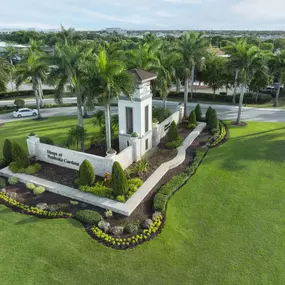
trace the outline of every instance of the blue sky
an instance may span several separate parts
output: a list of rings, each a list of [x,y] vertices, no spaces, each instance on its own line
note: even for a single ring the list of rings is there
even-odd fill
[[[118,27],[131,30],[142,29],[230,29],[285,30],[285,0],[167,0],[106,0],[102,1],[94,0],[48,0],[44,1],[34,0],[0,0],[0,28],[28,28],[32,27],[40,29],[59,28],[61,23],[66,27],[73,27],[77,29],[92,30],[97,30],[109,27]]]

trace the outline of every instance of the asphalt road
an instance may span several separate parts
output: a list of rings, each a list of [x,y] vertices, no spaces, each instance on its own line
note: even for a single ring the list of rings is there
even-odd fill
[[[242,121],[252,121],[275,122],[285,122],[285,109],[273,109],[244,107],[242,111]],[[214,105],[220,119],[227,120],[235,120],[237,116],[238,106],[222,105]],[[76,115],[77,113],[76,107],[64,107],[60,108],[42,109],[42,115],[48,117],[55,116],[59,116]],[[22,119],[13,118],[12,113],[0,115],[0,122],[6,122],[20,120]],[[178,103],[176,102],[168,102],[168,106],[172,111],[176,110]],[[205,113],[210,104],[200,104],[203,113]],[[75,98],[65,98],[63,103],[71,103],[75,102]],[[153,106],[162,106],[162,102],[158,100],[153,100]],[[197,105],[190,102],[188,105],[188,109],[191,110]],[[118,110],[117,107],[112,107],[111,110],[112,113],[117,113]],[[45,103],[53,102],[53,99],[45,99]],[[101,107],[96,107],[95,110],[104,109]]]

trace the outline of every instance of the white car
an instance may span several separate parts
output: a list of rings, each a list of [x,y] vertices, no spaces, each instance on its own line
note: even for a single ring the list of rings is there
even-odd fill
[[[32,116],[37,116],[38,114],[37,110],[33,109],[26,108],[22,108],[22,109],[17,110],[19,111],[14,111],[13,114],[14,117],[17,118]]]

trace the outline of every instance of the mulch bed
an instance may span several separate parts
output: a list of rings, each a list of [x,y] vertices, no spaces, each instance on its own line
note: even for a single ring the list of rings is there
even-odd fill
[[[93,144],[90,148],[86,150],[86,154],[87,153],[98,156],[105,157],[106,157],[106,152],[107,150],[105,141],[103,141],[96,144]],[[119,152],[119,139],[114,139],[113,141],[112,139],[112,144],[111,144],[113,149],[117,151],[118,154]]]

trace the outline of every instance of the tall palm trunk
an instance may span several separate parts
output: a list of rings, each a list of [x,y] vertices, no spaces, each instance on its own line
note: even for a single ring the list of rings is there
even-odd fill
[[[106,142],[107,150],[111,148],[111,129],[110,118],[111,120],[110,115],[110,105],[109,103],[105,105],[105,118],[106,134]]]
[[[38,86],[39,92],[40,106],[42,109],[43,105],[43,96],[42,83],[41,78],[38,78],[38,82],[39,82]]]
[[[82,104],[81,95],[77,87],[75,92],[77,99],[77,109],[78,125],[79,127],[84,128],[83,114],[82,109]],[[84,137],[83,134],[80,138],[81,151],[84,152],[85,150],[84,141]]]
[[[35,79],[33,79],[33,89],[36,101],[37,109],[37,119],[41,119],[42,117],[41,118],[40,107],[39,100],[38,87]]]
[[[234,89],[233,100],[233,104],[237,103],[236,102],[236,93],[237,85],[239,74],[239,69],[237,69],[235,70],[235,74]]]
[[[12,69],[10,72],[10,78],[11,90],[14,91],[13,80],[12,73]],[[13,62],[11,58],[10,60],[10,62],[11,68],[13,66]]]
[[[281,87],[281,82],[278,82],[278,87],[274,103],[274,107],[278,107],[279,105],[279,98]]]
[[[184,114],[185,120],[188,116],[187,104],[188,102],[188,76],[185,76],[184,89]]]
[[[236,123],[239,124],[241,123],[241,115],[243,100],[244,96],[245,84],[242,84],[241,88],[241,92],[239,100],[239,106],[237,119]]]
[[[191,92],[190,99],[192,102],[193,98],[194,84],[195,69],[195,64],[193,64],[191,72]]]
[[[84,107],[83,105],[84,109],[84,118],[88,118],[87,102],[87,99],[85,99],[84,102]]]

